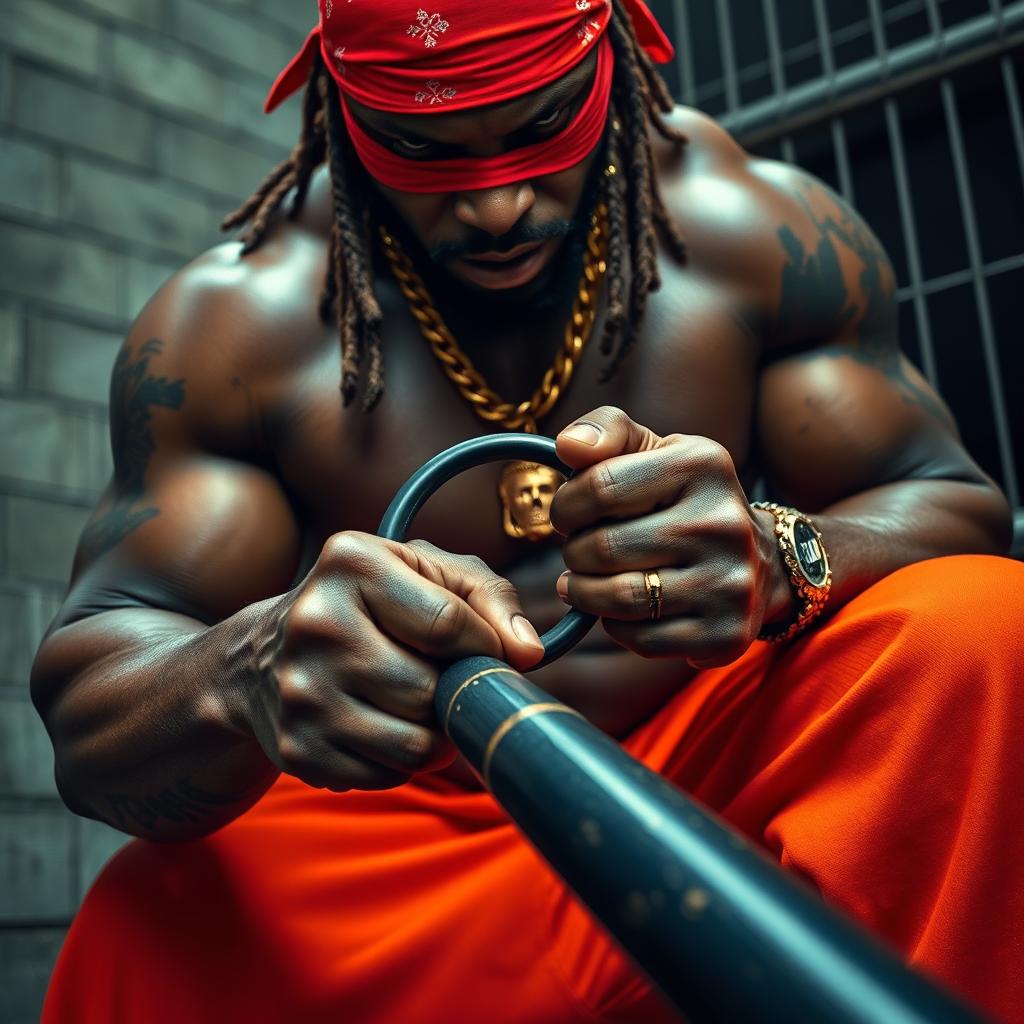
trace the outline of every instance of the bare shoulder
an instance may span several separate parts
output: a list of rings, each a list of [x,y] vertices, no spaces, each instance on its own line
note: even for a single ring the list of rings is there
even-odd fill
[[[241,455],[254,441],[256,410],[267,388],[280,386],[283,379],[322,343],[325,331],[318,317],[318,300],[324,273],[324,243],[317,233],[290,222],[281,224],[257,250],[243,255],[240,242],[228,242],[210,249],[174,274],[149,301],[132,327],[115,368],[114,384],[132,368],[153,378],[186,382],[182,424],[204,446]]]
[[[762,311],[769,344],[786,347],[834,337],[863,325],[864,317],[873,318],[872,329],[886,327],[893,308],[895,279],[890,262],[876,236],[853,209],[825,183],[800,167],[750,154],[714,119],[692,108],[678,106],[668,121],[687,136],[688,144],[675,154],[667,143],[659,147],[660,183],[667,208],[683,229],[693,269],[738,290]]]

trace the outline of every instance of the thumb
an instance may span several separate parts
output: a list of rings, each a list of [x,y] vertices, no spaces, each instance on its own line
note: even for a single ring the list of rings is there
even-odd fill
[[[611,406],[603,406],[574,421],[563,429],[556,437],[556,450],[559,458],[572,469],[579,470],[616,456],[651,450],[660,447],[663,439],[648,428],[635,422],[621,409]]]

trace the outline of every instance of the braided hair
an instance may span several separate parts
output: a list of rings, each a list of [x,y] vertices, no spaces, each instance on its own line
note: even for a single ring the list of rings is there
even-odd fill
[[[304,95],[300,139],[290,155],[267,176],[250,198],[221,222],[224,231],[244,226],[242,254],[255,250],[266,236],[274,215],[289,196],[287,215],[294,218],[303,206],[314,170],[326,161],[329,170],[333,211],[326,279],[320,302],[320,315],[325,323],[337,323],[341,347],[342,369],[341,390],[345,406],[350,406],[363,386],[362,407],[367,412],[377,404],[384,390],[381,332],[382,312],[373,287],[370,207],[366,176],[348,139],[337,86],[317,54]],[[679,263],[684,262],[686,249],[682,233],[667,212],[659,192],[649,130],[680,147],[688,138],[665,119],[675,106],[667,88],[639,44],[629,18],[615,2],[609,30],[615,58],[610,115],[614,129],[608,136],[608,161],[617,170],[602,177],[603,198],[608,208],[607,309],[600,351],[608,359],[601,378],[608,381],[616,372],[635,342],[650,293],[660,286],[657,262],[659,240]]]

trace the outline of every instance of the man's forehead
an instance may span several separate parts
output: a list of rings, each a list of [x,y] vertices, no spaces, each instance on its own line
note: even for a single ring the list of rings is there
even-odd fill
[[[571,98],[580,92],[592,81],[596,66],[596,53],[592,52],[567,73],[548,85],[505,103],[493,104],[446,114],[397,114],[374,109],[349,98],[345,99],[351,110],[363,123],[372,128],[396,131],[407,131],[415,135],[428,135],[439,139],[470,122],[485,134],[503,135],[512,129],[528,122],[545,110]]]

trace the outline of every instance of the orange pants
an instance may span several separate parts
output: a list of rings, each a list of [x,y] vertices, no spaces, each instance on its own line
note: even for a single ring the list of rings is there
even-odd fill
[[[359,1024],[654,1022],[677,1020],[535,855],[486,793],[463,791],[428,775],[394,791],[329,794],[284,776],[251,811],[209,838],[173,846],[134,841],[117,855],[95,883],[72,927],[52,979],[43,1021],[54,1022],[353,1022]],[[625,741],[630,752],[707,803],[920,966],[1002,1019],[1024,1021],[1024,827],[1019,785],[1024,773],[1024,565],[991,557],[956,557],[922,563],[897,572],[852,601],[815,632],[781,648],[758,643],[728,668],[706,671]]]

